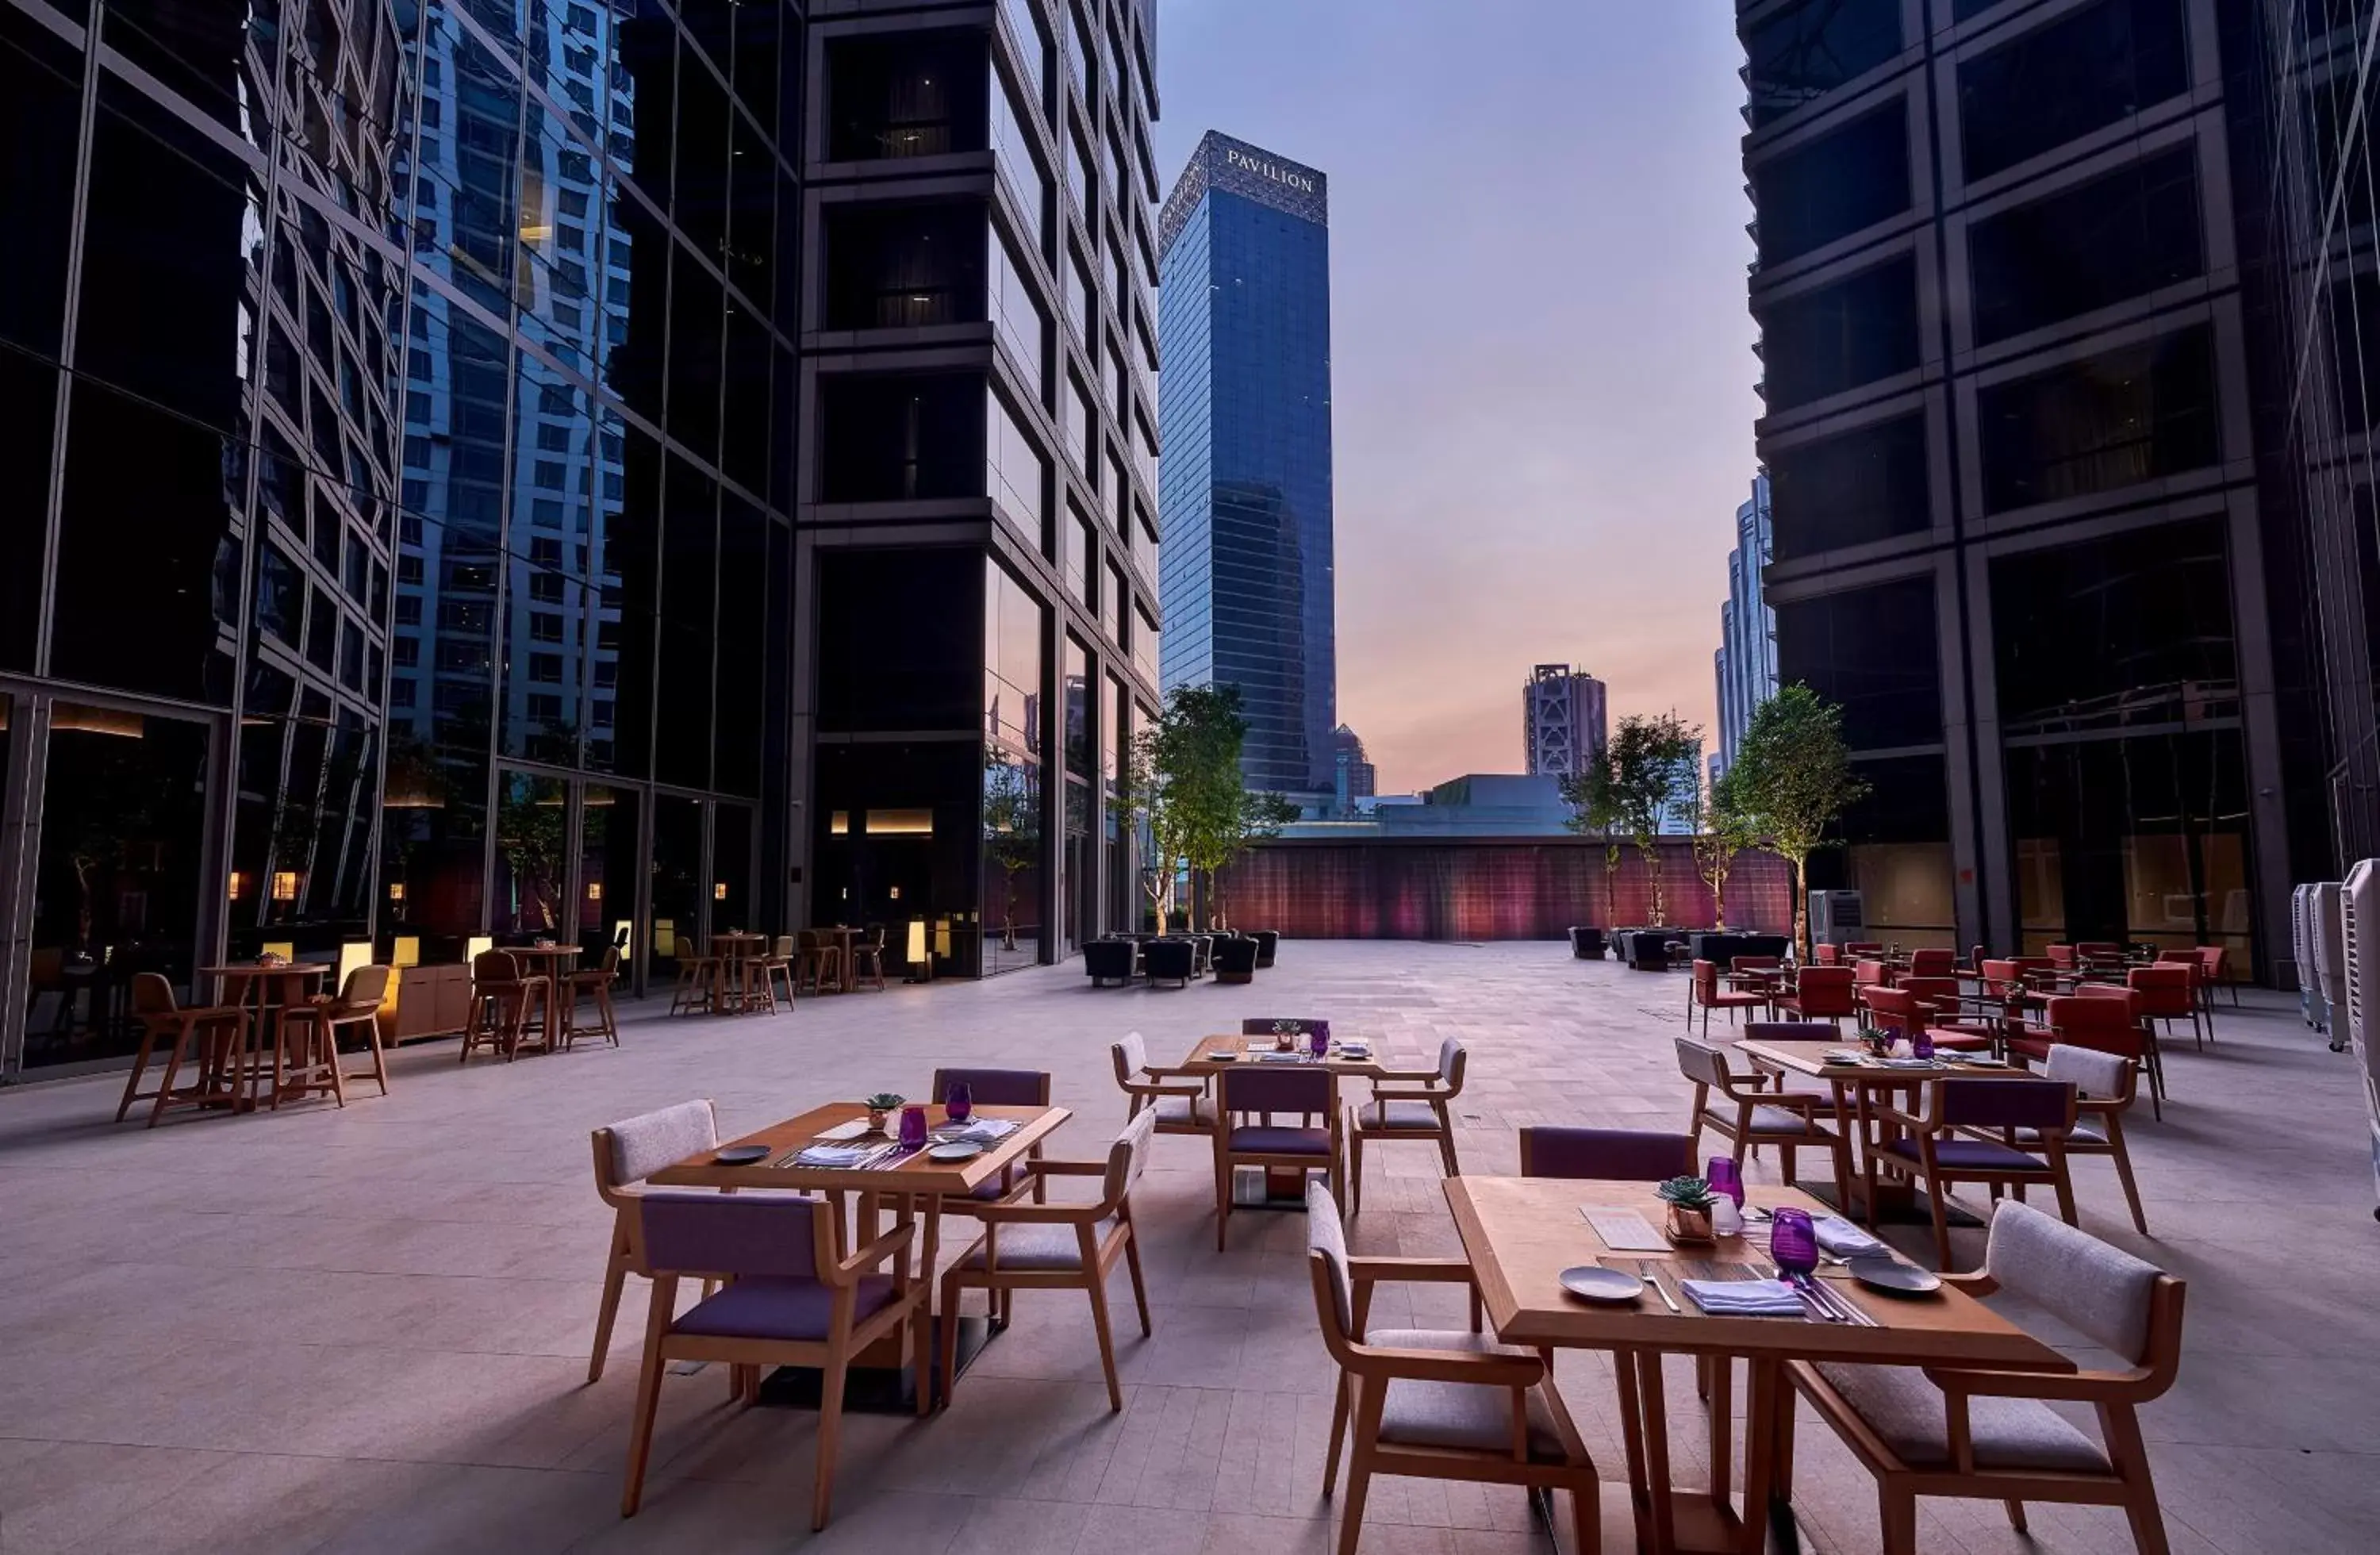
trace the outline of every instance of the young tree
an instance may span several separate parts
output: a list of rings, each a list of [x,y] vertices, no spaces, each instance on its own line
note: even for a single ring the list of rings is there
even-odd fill
[[[1560,781],[1560,795],[1572,811],[1565,823],[1570,830],[1583,833],[1591,832],[1606,840],[1603,870],[1607,893],[1606,929],[1617,928],[1616,901],[1616,880],[1621,862],[1621,848],[1610,837],[1620,823],[1620,806],[1609,766],[1597,752],[1597,759],[1580,771],[1564,775]]]
[[[1684,723],[1675,713],[1625,716],[1599,758],[1603,774],[1590,780],[1590,793],[1598,785],[1608,785],[1604,797],[1617,827],[1634,842],[1651,878],[1651,912],[1653,927],[1666,926],[1666,901],[1658,852],[1658,840],[1665,821],[1682,805],[1694,804],[1699,785],[1692,765],[1701,735],[1700,726]]]
[[[1700,803],[1694,845],[1698,872],[1713,892],[1716,929],[1726,929],[1724,888],[1737,855],[1759,842],[1759,832],[1742,808],[1733,768],[1707,785]]]
[[[1840,731],[1841,711],[1803,684],[1789,685],[1758,708],[1740,743],[1730,773],[1739,803],[1757,830],[1792,868],[1794,941],[1807,950],[1806,866],[1809,855],[1823,844],[1825,831],[1870,791],[1870,785],[1853,772]]]
[[[1175,804],[1169,784],[1158,759],[1160,728],[1152,724],[1138,730],[1126,755],[1123,787],[1111,803],[1125,827],[1129,827],[1136,815],[1146,817],[1150,837],[1150,856],[1141,869],[1142,888],[1150,904],[1158,934],[1166,934],[1173,907],[1175,881],[1187,846],[1183,809]]]
[[[1017,875],[1038,862],[1040,846],[1039,789],[1028,766],[996,748],[987,754],[984,810],[986,856],[1002,872],[1002,949],[1016,949],[1014,917]]]
[[[1280,793],[1268,791],[1243,791],[1233,843],[1222,861],[1233,861],[1257,840],[1278,835],[1283,827],[1298,819],[1299,806]],[[1210,927],[1228,929],[1228,915],[1220,875],[1208,869],[1208,898],[1210,905]]]

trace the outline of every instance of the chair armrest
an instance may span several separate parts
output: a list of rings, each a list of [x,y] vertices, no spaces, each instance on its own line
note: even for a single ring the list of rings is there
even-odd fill
[[[1098,1177],[1103,1175],[1108,1168],[1105,1162],[1029,1160],[1021,1163],[1025,1172],[1047,1176],[1057,1175]]]
[[[1350,1370],[1373,1377],[1529,1388],[1545,1379],[1545,1364],[1536,1356],[1511,1356],[1456,1351],[1423,1350],[1350,1345]]]
[[[915,1239],[918,1231],[915,1221],[897,1226],[866,1245],[823,1272],[825,1282],[832,1284],[846,1284],[866,1271],[882,1263]]]
[[[1029,1223],[1043,1224],[1064,1224],[1084,1223],[1100,1219],[1108,1207],[1099,1202],[1037,1203],[1020,1197],[978,1203],[970,1208],[969,1213],[988,1225]],[[1021,1184],[1018,1195],[1027,1190]]]
[[[1439,1070],[1432,1068],[1421,1070],[1378,1070],[1366,1076],[1376,1082],[1427,1084],[1442,1081],[1443,1077]]]
[[[1887,1103],[1878,1101],[1872,1103],[1870,1111],[1875,1121],[1900,1125],[1915,1134],[1930,1134],[1936,1132],[1936,1126],[1928,1118],[1911,1114]]]
[[[1996,1294],[1999,1288],[1998,1281],[1985,1271],[1977,1270],[1968,1273],[1944,1273],[1939,1276],[1943,1284],[1978,1299]]]
[[[2117,1371],[2099,1370],[2065,1373],[1925,1367],[1925,1375],[1947,1394],[1961,1398],[1972,1395],[2087,1403],[2142,1402],[2162,1391],[2149,1369],[2138,1367]]]
[[[1385,1257],[1350,1257],[1346,1260],[1351,1282],[1359,1285],[1379,1282],[1439,1282],[1473,1284],[1475,1272],[1467,1260],[1456,1258]]]
[[[1153,1098],[1175,1098],[1193,1099],[1204,1097],[1205,1091],[1204,1084],[1188,1084],[1173,1085],[1147,1081],[1130,1081],[1124,1083],[1122,1088],[1130,1094]]]

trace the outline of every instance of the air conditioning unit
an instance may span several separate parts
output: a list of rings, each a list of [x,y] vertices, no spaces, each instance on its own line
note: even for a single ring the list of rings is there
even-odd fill
[[[2314,1012],[2316,987],[2313,955],[2313,884],[2299,884],[2293,891],[2291,905],[2291,928],[2292,955],[2300,988],[2301,1018],[2310,1028],[2318,1027]]]
[[[1812,890],[1808,894],[1808,910],[1813,943],[1844,944],[1865,938],[1861,893],[1853,890]]]
[[[2320,882],[2313,887],[2308,929],[2315,977],[2314,1009],[2320,1029],[2331,1035],[2334,1051],[2343,1051],[2344,1040],[2338,1029],[2346,997],[2345,954],[2341,935],[2341,882]]]
[[[2365,1092],[2376,1188],[2380,1188],[2380,860],[2365,859],[2352,868],[2339,892],[2341,933],[2341,979],[2344,996],[2342,1026],[2356,1060]]]

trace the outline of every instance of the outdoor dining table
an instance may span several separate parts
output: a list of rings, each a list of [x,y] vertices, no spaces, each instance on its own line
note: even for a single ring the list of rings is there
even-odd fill
[[[856,1232],[860,1245],[873,1238],[880,1208],[889,1200],[899,1221],[920,1219],[916,1276],[931,1282],[935,1275],[941,1202],[965,1197],[1006,1172],[1072,1117],[1065,1107],[977,1106],[974,1118],[1013,1120],[1021,1125],[966,1161],[934,1162],[922,1151],[895,1154],[876,1164],[857,1167],[825,1167],[801,1164],[796,1158],[828,1131],[867,1117],[868,1109],[859,1102],[832,1102],[749,1133],[668,1166],[646,1180],[654,1186],[808,1191],[822,1194],[833,1210],[839,1257],[850,1251],[844,1239]],[[853,1371],[896,1373],[889,1384],[897,1391],[908,1341],[906,1326],[853,1358]],[[754,1163],[730,1165],[718,1160],[720,1152],[750,1146],[765,1147],[769,1153]],[[908,1249],[895,1255],[894,1278],[905,1284],[913,1270]],[[926,1108],[929,1132],[949,1123],[944,1106]],[[936,1316],[936,1323],[957,1321],[955,1311]],[[852,1145],[881,1141],[880,1136],[860,1136]],[[844,1210],[856,1201],[856,1221],[847,1219]],[[962,1348],[962,1369],[974,1352]],[[888,1118],[887,1133],[897,1133],[897,1122]]]
[[[543,1004],[545,1047],[549,1052],[558,1047],[565,1014],[562,997],[570,966],[581,954],[578,945],[546,942],[505,947],[505,951],[518,962],[530,963],[528,975],[541,976],[548,981]]]
[[[1853,1149],[1862,1155],[1883,1148],[1890,1140],[1877,1136],[1875,1099],[1879,1094],[1916,1095],[1925,1086],[1945,1078],[2022,1075],[2024,1069],[2003,1063],[1980,1064],[1958,1053],[1940,1053],[1930,1069],[1893,1064],[1864,1053],[1853,1063],[1827,1063],[1826,1054],[1859,1051],[1856,1043],[1836,1040],[1783,1040],[1748,1039],[1737,1043],[1734,1050],[1771,1075],[1796,1074],[1822,1080],[1832,1088],[1837,1116],[1850,1131]],[[1917,1209],[1913,1189],[1904,1182],[1878,1182],[1876,1216],[1916,1223],[1929,1217]],[[1864,1197],[1864,1172],[1854,1169],[1850,1185],[1853,1197]],[[1854,1213],[1854,1205],[1840,1206],[1845,1216]]]
[[[254,1111],[268,1065],[273,1073],[273,1100],[279,1100],[280,1022],[290,1004],[306,1002],[321,978],[336,971],[334,964],[292,961],[280,963],[246,962],[200,967],[197,974],[219,979],[217,1003],[253,1009],[253,1019],[248,1023],[240,1050],[232,1056],[229,1103],[236,1112]],[[247,1083],[247,1097],[239,1097],[243,1075]]]
[[[1655,1551],[1762,1551],[1772,1529],[1784,1548],[1798,1549],[1789,1482],[1793,1397],[1782,1369],[1788,1360],[1839,1360],[1877,1365],[1948,1365],[2064,1373],[2076,1369],[2065,1356],[1956,1289],[1917,1297],[1868,1294],[1836,1266],[1821,1265],[1826,1288],[1867,1321],[1706,1315],[1678,1287],[1682,1261],[1755,1266],[1767,1275],[1766,1224],[1754,1222],[1744,1236],[1641,1253],[1611,1249],[1582,1212],[1633,1209],[1658,1226],[1661,1204],[1649,1183],[1466,1176],[1447,1179],[1444,1188],[1490,1326],[1501,1342],[1536,1349],[1571,1348],[1611,1351],[1640,1549]],[[1666,1353],[1715,1357],[1709,1398],[1709,1480],[1706,1488],[1672,1488],[1661,1361]],[[1563,1270],[1596,1263],[1658,1280],[1631,1303],[1590,1304],[1571,1296],[1560,1282]],[[1733,1428],[1731,1359],[1741,1356],[1749,1369],[1741,1513],[1729,1497]],[[1758,1211],[1793,1205],[1822,1215],[1826,1207],[1798,1189],[1748,1185],[1748,1206]]]
[[[1194,1045],[1179,1068],[1202,1076],[1215,1075],[1244,1063],[1255,1065],[1318,1066],[1342,1076],[1378,1078],[1387,1072],[1378,1061],[1376,1050],[1362,1059],[1346,1056],[1336,1039],[1319,1062],[1312,1058],[1303,1033],[1293,1036],[1297,1060],[1247,1056],[1279,1051],[1270,1037],[1220,1034],[1202,1037]],[[1300,1209],[1305,1205],[1305,1170],[1294,1167],[1265,1167],[1264,1206]],[[1218,1061],[1220,1053],[1232,1053],[1233,1057]]]

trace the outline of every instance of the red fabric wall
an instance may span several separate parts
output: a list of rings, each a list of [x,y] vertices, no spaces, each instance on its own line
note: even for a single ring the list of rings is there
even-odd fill
[[[1612,911],[1606,910],[1605,844],[1592,839],[1273,840],[1252,848],[1222,874],[1229,919],[1235,928],[1274,929],[1294,938],[1467,940],[1560,939],[1572,925],[1633,926],[1650,922],[1650,876],[1635,846],[1622,844],[1621,868],[1611,887]],[[1739,855],[1725,889],[1730,928],[1787,933],[1791,928],[1789,869],[1782,859],[1767,852]],[[1696,872],[1689,840],[1677,837],[1658,844],[1670,926],[1713,928],[1712,893]]]

